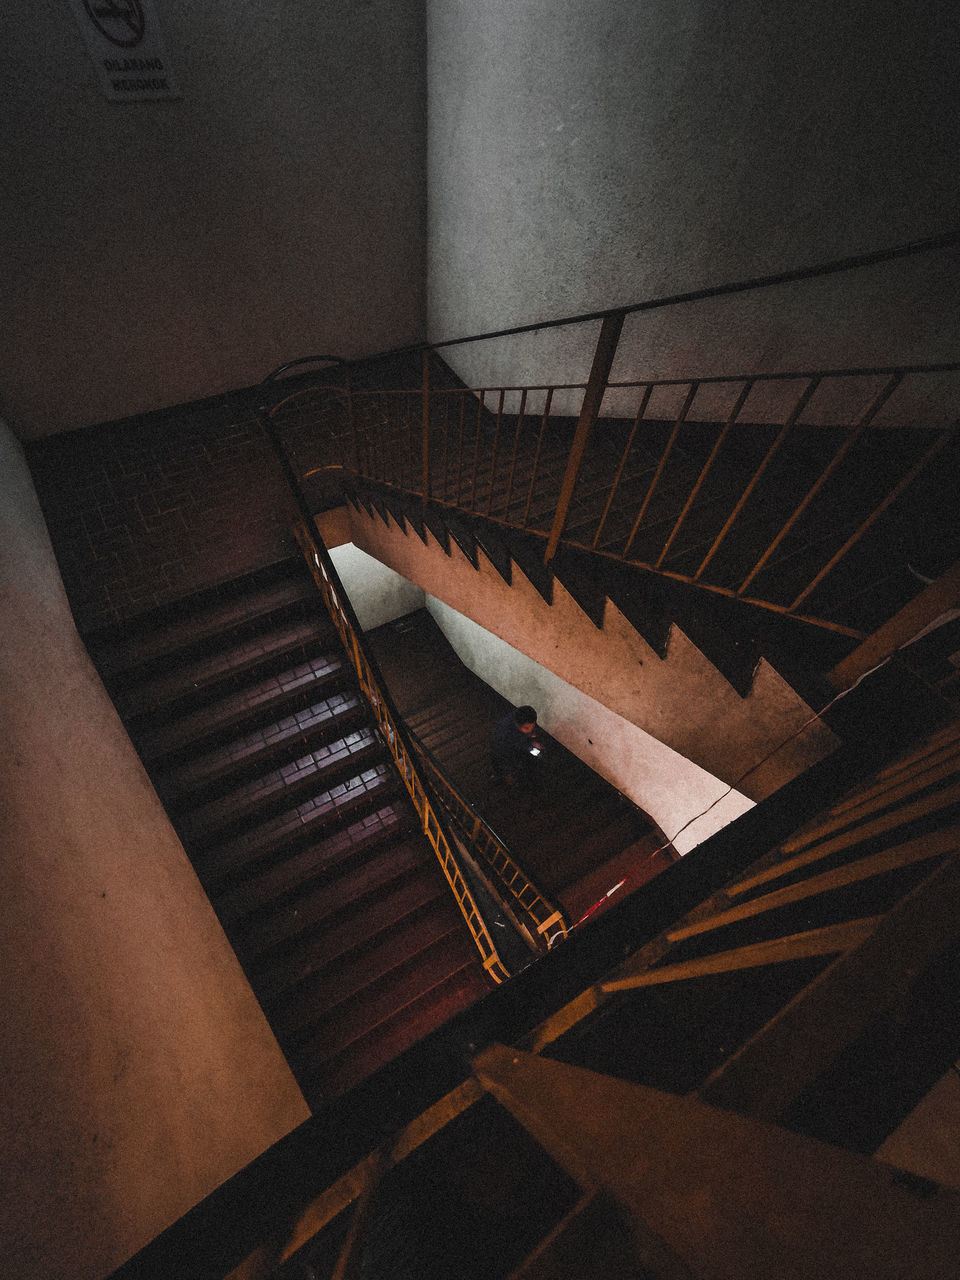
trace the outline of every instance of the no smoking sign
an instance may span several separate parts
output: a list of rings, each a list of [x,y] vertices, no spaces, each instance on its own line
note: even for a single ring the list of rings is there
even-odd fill
[[[71,5],[103,92],[111,101],[144,101],[174,99],[182,96],[171,70],[164,48],[158,20],[151,0],[71,0]]]

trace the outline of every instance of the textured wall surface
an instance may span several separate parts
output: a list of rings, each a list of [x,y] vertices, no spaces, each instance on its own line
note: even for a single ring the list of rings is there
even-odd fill
[[[286,517],[282,477],[249,406],[227,396],[210,402],[27,442],[26,452],[75,619],[84,633],[165,604],[169,601],[297,553]]]
[[[428,597],[426,606],[464,663],[473,671],[515,705],[534,704],[539,723],[563,745],[652,816],[680,854],[686,853],[754,805],[751,801],[566,681],[437,599]]]
[[[4,1277],[98,1280],[305,1118],[309,1112],[213,911],[76,634],[25,466],[10,433],[0,426],[0,710],[5,748],[0,757],[0,898],[0,1020],[4,1028],[0,1108],[0,1253]]]
[[[361,627],[364,631],[373,629],[422,607],[424,603],[424,591],[352,544],[345,544],[330,549],[331,558],[343,584]]]
[[[614,306],[819,263],[932,235],[953,227],[960,202],[959,11],[950,0],[906,7],[896,0],[768,4],[765,0],[652,0],[641,5],[628,0],[503,0],[478,6],[463,0],[430,0],[428,7],[429,177],[429,332],[434,340]],[[959,257],[939,255],[721,302],[691,304],[629,320],[614,375],[676,376],[957,358]],[[447,358],[477,384],[585,378],[598,326],[581,331],[448,351]]]
[[[168,59],[184,91],[181,101],[118,104],[103,98],[69,5],[62,0],[43,0],[6,13],[0,64],[0,275],[0,387],[10,423],[23,438],[178,404],[255,382],[287,359],[324,351],[354,356],[417,340],[423,326],[424,136],[423,6],[421,0],[364,0],[348,5],[197,5],[175,0],[158,5]]]
[[[551,606],[517,569],[509,587],[481,550],[478,570],[453,543],[449,556],[428,532],[426,546],[417,536],[404,534],[395,524],[350,508],[354,543],[444,603],[672,750],[755,801],[764,797],[834,749],[837,740],[823,724],[810,723],[812,711],[766,661],[760,661],[749,696],[742,698],[678,627],[672,629],[665,658],[658,657],[615,606],[608,602],[600,631],[559,583],[555,583]]]

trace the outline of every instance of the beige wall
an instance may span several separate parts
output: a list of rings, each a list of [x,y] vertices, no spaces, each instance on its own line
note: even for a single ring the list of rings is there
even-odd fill
[[[608,602],[603,629],[599,630],[558,582],[554,586],[554,603],[550,606],[517,568],[510,587],[480,552],[478,572],[455,545],[448,556],[429,533],[426,544],[378,518],[350,509],[353,543],[629,723],[754,801],[763,798],[833,749],[837,742],[826,726],[810,722],[813,712],[765,660],[760,662],[750,694],[743,699],[678,628],[671,629],[666,655],[661,660],[615,607]]]
[[[535,705],[539,722],[555,738],[652,817],[680,853],[686,853],[753,806],[753,802],[678,753],[477,624],[433,597],[427,597],[427,608],[465,664],[512,703]]]
[[[29,6],[8,6],[4,15],[0,109],[0,390],[10,422],[24,438],[189,401],[255,382],[285,360],[320,352],[356,356],[419,339],[423,324],[424,146],[423,4],[418,0],[378,0],[332,5],[193,4],[180,0],[156,4],[169,60],[183,91],[181,101],[115,104],[102,96],[68,0],[41,0]]]
[[[93,1280],[107,1274],[207,1194],[309,1115],[307,1108],[229,945],[74,629],[46,533],[20,451],[5,427],[0,434],[0,717],[5,746],[0,756],[0,1024],[3,1028],[0,1104],[0,1269],[6,1277]]]
[[[430,0],[428,7],[429,334],[433,341],[590,311],[795,269],[926,237],[954,228],[960,199],[960,120],[955,93],[960,65],[960,9],[950,0],[906,6],[898,0],[724,0],[605,0],[600,5],[581,0]],[[955,359],[960,342],[960,254],[953,252],[722,301],[692,304],[630,318],[613,376],[673,377]],[[593,326],[447,351],[447,357],[474,385],[584,380],[599,325]],[[926,420],[927,395],[897,394],[906,421]],[[953,418],[960,408],[960,380],[949,390]]]
[[[330,556],[343,583],[362,630],[371,630],[424,606],[423,590],[350,543],[330,548]]]

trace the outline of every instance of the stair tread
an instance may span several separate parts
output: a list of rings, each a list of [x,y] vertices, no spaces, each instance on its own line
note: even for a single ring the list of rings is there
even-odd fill
[[[375,803],[374,798],[385,798],[398,792],[400,784],[393,770],[383,763],[364,770],[359,774],[305,799],[291,809],[286,809],[246,829],[235,838],[205,848],[193,857],[201,879],[207,885],[214,884],[248,866],[276,853],[278,849],[295,839],[315,837],[321,829],[331,828],[344,822],[359,809]]]
[[[311,618],[292,622],[244,639],[227,650],[189,661],[174,671],[155,677],[121,692],[115,700],[122,719],[132,719],[154,713],[157,709],[185,697],[196,697],[198,691],[204,691],[250,672],[270,659],[276,660],[308,643],[317,643],[318,631],[316,620]]]
[[[427,946],[416,952],[408,962],[389,972],[364,990],[362,999],[353,998],[342,1007],[336,1007],[298,1048],[298,1056],[303,1063],[316,1067],[343,1052],[352,1044],[376,1032],[381,1024],[388,1023],[406,1006],[416,1001],[462,969],[475,965],[479,968],[479,957],[469,938],[455,927],[444,930]]]
[[[345,1047],[338,1055],[323,1062],[310,1073],[306,1086],[309,1092],[318,1091],[321,1097],[338,1097],[489,992],[489,987],[478,964],[467,964],[399,1010],[392,1017],[366,1033],[362,1040]]]
[[[256,959],[255,984],[261,1001],[277,999],[290,988],[332,963],[363,947],[382,931],[444,895],[447,891],[436,875],[434,867],[424,860],[422,848],[405,848],[406,841],[394,847],[389,879],[371,889],[372,901],[360,897],[335,917],[327,917],[320,932],[306,927],[295,949],[284,948],[269,954],[260,953]],[[392,885],[389,898],[377,897],[377,890]]]
[[[368,714],[366,705],[357,694],[341,692],[292,712],[279,720],[269,721],[181,765],[159,775],[155,779],[158,789],[167,800],[223,783],[241,771],[255,768],[271,756],[289,749],[289,744],[298,742],[309,745],[356,727],[358,721]]]
[[[383,752],[382,744],[373,727],[364,726],[330,742],[316,745],[313,749],[250,780],[226,794],[175,816],[175,824],[182,840],[191,845],[246,822],[260,810],[287,807],[315,785],[323,785],[323,780],[359,775]]]
[[[381,850],[384,841],[401,833],[410,819],[391,805],[384,805],[334,833],[276,862],[217,897],[217,911],[227,924],[269,907],[285,916],[292,912],[302,929],[335,910],[376,877],[379,861],[386,869],[395,853]],[[365,860],[362,866],[349,872],[341,871],[341,864],[362,854]],[[300,893],[295,903],[290,896],[295,890]],[[318,886],[309,890],[307,886],[319,882]]]
[[[298,580],[259,585],[249,593],[205,602],[196,612],[183,616],[175,615],[139,635],[126,637],[122,635],[93,644],[94,661],[110,681],[118,680],[136,671],[242,626],[270,616],[293,605],[307,604],[318,599],[316,589],[305,574]]]
[[[263,677],[210,703],[146,730],[142,728],[137,735],[138,746],[146,761],[156,761],[193,748],[201,749],[204,743],[249,722],[253,718],[273,713],[290,702],[331,685],[339,686],[352,679],[352,672],[343,654],[322,652],[276,674]]]
[[[369,993],[392,975],[413,962],[418,955],[453,933],[459,934],[456,908],[447,896],[439,896],[419,911],[407,914],[394,928],[384,930],[361,948],[356,948],[338,963],[327,967],[312,985],[310,992],[301,992],[286,1012],[274,1014],[277,1033],[282,1037],[314,1032],[321,1020],[343,1016],[350,1002],[361,1003],[369,1010]]]

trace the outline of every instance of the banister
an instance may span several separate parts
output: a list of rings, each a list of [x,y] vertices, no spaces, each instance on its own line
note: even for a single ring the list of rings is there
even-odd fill
[[[548,950],[557,940],[568,937],[569,925],[563,914],[530,879],[513,856],[505,842],[481,816],[473,802],[452,782],[441,765],[416,732],[407,726],[406,731],[425,764],[432,772],[441,791],[440,800],[447,808],[452,818],[467,834],[471,853],[479,855],[497,878],[496,885],[515,902],[512,908],[505,900],[503,905],[511,916],[518,912],[529,920],[530,928],[519,919],[518,925],[530,938],[536,951]]]
[[[494,982],[500,983],[510,976],[500,957],[453,852],[453,841],[414,766],[412,746],[406,736],[402,720],[393,704],[374,659],[368,654],[360,639],[361,627],[325,547],[316,532],[313,520],[287,455],[265,407],[258,407],[258,416],[288,485],[297,515],[294,531],[357,674],[362,689],[373,709],[383,736],[422,822],[424,833],[432,845],[461,912],[482,957],[484,968]]]
[[[606,308],[550,320],[546,320],[433,342],[415,343],[363,357],[364,361],[415,354],[427,349],[438,350],[443,348],[605,319],[612,316],[625,316],[636,313],[828,276],[960,245],[960,228],[955,228],[937,235],[823,263],[654,298],[620,307]]]

